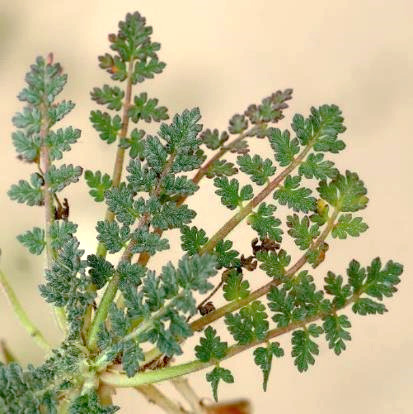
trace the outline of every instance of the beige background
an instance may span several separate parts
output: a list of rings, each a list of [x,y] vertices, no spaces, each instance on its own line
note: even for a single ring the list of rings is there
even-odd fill
[[[116,31],[116,23],[129,11],[139,10],[154,28],[154,39],[162,43],[160,57],[169,64],[163,74],[142,87],[170,108],[170,114],[199,104],[205,126],[224,128],[230,116],[279,88],[293,87],[295,92],[290,111],[282,127],[287,127],[292,112],[306,113],[311,105],[336,102],[343,110],[348,128],[344,138],[348,146],[337,162],[340,167],[358,171],[368,187],[371,203],[363,214],[371,229],[357,240],[332,241],[328,259],[314,274],[320,282],[328,268],[343,273],[349,260],[355,257],[365,264],[378,254],[385,259],[394,258],[406,265],[399,294],[387,302],[390,312],[381,317],[351,317],[353,342],[339,359],[323,344],[315,366],[305,374],[298,374],[289,355],[274,365],[268,393],[261,392],[261,377],[250,355],[244,354],[224,364],[232,369],[236,377],[235,385],[221,386],[222,398],[252,397],[256,413],[385,413],[411,413],[413,376],[412,350],[413,342],[411,299],[413,292],[410,271],[412,264],[411,240],[412,96],[412,27],[413,9],[411,1],[335,1],[217,1],[125,1],[58,1],[47,0],[5,2],[0,3],[0,113],[1,121],[0,184],[0,245],[3,251],[1,263],[33,317],[56,344],[59,340],[48,308],[34,292],[41,279],[43,259],[31,257],[14,237],[35,224],[41,217],[41,210],[12,203],[4,194],[10,185],[31,172],[31,166],[16,162],[11,140],[11,116],[21,107],[15,97],[23,85],[23,76],[36,55],[53,51],[71,77],[63,97],[75,100],[77,106],[66,122],[83,129],[82,138],[66,160],[90,168],[111,172],[114,148],[100,142],[88,122],[88,111],[95,106],[89,101],[89,90],[109,80],[97,66],[96,56],[107,51],[107,33]],[[93,252],[96,209],[82,181],[69,189],[73,220],[79,223],[82,246]],[[10,312],[4,297],[0,296],[0,331],[24,362],[42,360],[41,352],[33,345]],[[230,213],[211,198],[211,183],[204,183],[205,188],[192,202],[204,217],[196,221],[212,233]],[[121,413],[151,413],[156,411],[133,392],[122,391],[117,401],[123,405]],[[245,252],[252,233],[242,227],[231,236]],[[211,396],[202,372],[194,375],[194,383],[200,395]],[[256,145],[262,155],[268,148],[261,142]],[[152,263],[158,267],[168,255],[163,255]],[[103,209],[99,208],[98,217],[102,217]],[[287,350],[289,338],[284,338]]]

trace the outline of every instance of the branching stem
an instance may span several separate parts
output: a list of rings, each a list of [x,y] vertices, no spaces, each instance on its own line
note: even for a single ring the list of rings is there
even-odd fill
[[[150,371],[139,373],[132,377],[127,377],[126,375],[116,372],[105,372],[101,374],[100,379],[103,382],[118,387],[133,387],[145,384],[155,383],[171,379],[192,373],[206,368],[215,365],[217,361],[213,360],[206,362],[202,362],[197,360],[177,365],[159,369],[155,371]],[[228,351],[224,359],[228,359],[248,349],[259,345],[279,336],[303,327],[336,312],[336,308],[328,312],[320,312],[302,321],[294,322],[282,328],[275,328],[269,331],[263,340],[255,340],[245,345],[234,345],[228,348]],[[341,309],[353,303],[359,297],[359,293],[352,295],[345,303]]]

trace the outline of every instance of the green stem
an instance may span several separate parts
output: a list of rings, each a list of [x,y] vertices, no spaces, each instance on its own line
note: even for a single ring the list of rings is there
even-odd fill
[[[164,381],[192,373],[206,368],[211,366],[216,365],[216,361],[212,360],[208,362],[202,362],[198,360],[190,362],[159,369],[154,371],[149,371],[138,373],[132,378],[118,372],[110,371],[105,372],[100,375],[100,380],[105,383],[109,384],[116,387],[132,387]],[[256,340],[244,345],[234,345],[228,348],[228,351],[224,359],[228,359],[248,349],[266,342],[274,338],[302,327],[319,319],[322,319],[338,310],[334,308],[328,312],[320,312],[302,321],[292,323],[285,327],[279,328],[275,328],[269,331],[263,340]],[[340,309],[346,307],[358,299],[359,294],[353,294]]]
[[[0,283],[2,286],[4,291],[10,302],[12,307],[20,322],[29,334],[39,346],[43,349],[48,352],[51,348],[41,332],[34,324],[30,319],[27,314],[14,291],[11,286],[5,274],[0,270]]]
[[[96,313],[90,328],[87,340],[87,345],[89,349],[94,350],[96,349],[96,345],[97,335],[101,325],[106,319],[110,306],[114,299],[118,288],[119,280],[119,276],[116,272],[107,286]],[[175,154],[171,154],[158,180],[158,183],[151,196],[159,196],[161,189],[161,180],[168,174],[172,167],[175,159]],[[126,248],[119,262],[130,262],[133,255],[132,251],[134,246],[136,245],[136,241],[132,239]],[[147,225],[150,219],[150,215],[146,212],[141,218],[137,226],[136,231]]]

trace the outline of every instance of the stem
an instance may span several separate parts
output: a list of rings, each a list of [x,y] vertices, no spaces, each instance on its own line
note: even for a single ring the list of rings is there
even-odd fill
[[[110,306],[114,299],[118,288],[119,280],[119,276],[116,272],[107,286],[97,310],[89,331],[87,343],[88,348],[92,350],[96,348],[97,335],[101,325],[106,319]],[[161,188],[160,184],[162,180],[169,172],[173,165],[175,158],[175,154],[171,154],[160,175],[158,183],[155,189],[151,195],[156,197],[160,194]],[[126,248],[119,262],[130,262],[133,255],[132,251],[134,246],[136,245],[136,241],[132,239]],[[141,218],[137,226],[136,231],[148,224],[150,216],[147,212]]]
[[[199,183],[205,176],[209,169],[212,164],[220,159],[224,155],[229,151],[239,142],[246,138],[252,134],[256,127],[253,127],[241,134],[230,143],[223,147],[209,160],[200,168],[192,179],[195,184],[199,184]],[[146,252],[140,254],[138,259],[138,263],[143,266],[147,264],[151,256]],[[182,195],[177,199],[176,204],[179,206],[185,202],[188,197],[187,195]],[[161,236],[163,232],[161,229],[155,229],[153,232]]]
[[[122,119],[122,127],[119,134],[119,143],[124,137],[125,139],[128,132],[129,119],[129,115],[128,113],[131,101],[132,93],[132,83],[133,63],[133,59],[130,59],[128,66],[128,70],[126,82],[125,95],[123,106]],[[116,154],[114,167],[112,177],[112,187],[118,187],[120,183],[125,155],[125,149],[118,145]],[[99,242],[97,250],[97,256],[106,257],[106,249],[103,243]],[[114,213],[108,208],[105,214],[105,220],[110,222],[114,220]]]
[[[2,286],[4,291],[10,302],[12,307],[20,322],[29,334],[40,347],[46,351],[50,351],[51,347],[46,340],[41,332],[34,324],[30,319],[27,314],[14,291],[11,286],[5,274],[0,270],[0,283]]]
[[[160,369],[155,371],[150,371],[139,373],[132,377],[128,377],[117,372],[106,372],[101,374],[100,379],[103,382],[118,387],[133,387],[139,385],[159,382],[174,378],[201,370],[211,366],[216,365],[216,361],[212,360],[208,362],[202,362],[198,360]],[[229,348],[224,360],[228,359],[248,349],[266,342],[274,338],[304,326],[319,319],[322,319],[337,311],[333,309],[328,312],[320,312],[302,321],[298,321],[281,328],[275,328],[269,331],[263,340],[256,340],[244,345],[234,345]],[[340,309],[346,307],[359,298],[360,294],[358,293],[352,295]]]
[[[246,297],[229,303],[215,310],[196,320],[190,324],[193,331],[201,331],[206,326],[223,317],[227,314],[235,311],[247,305],[251,302],[261,297],[269,292],[273,286],[277,286],[282,283],[280,279],[273,279],[265,285],[252,292]],[[306,264],[308,258],[307,256],[308,252],[319,247],[325,240],[336,223],[335,221],[339,213],[338,209],[334,210],[323,231],[307,252],[304,254],[285,272],[284,277],[291,277]],[[144,366],[159,357],[163,353],[157,348],[153,348],[145,354]]]
[[[165,413],[174,414],[183,414],[188,412],[171,400],[157,388],[154,385],[148,384],[146,385],[142,385],[134,388],[139,392],[150,402],[155,404],[161,408]]]
[[[259,193],[244,207],[222,226],[200,250],[199,254],[204,254],[213,250],[217,243],[224,238],[246,217],[251,213],[253,209],[259,205],[268,195],[272,193],[293,170],[300,165],[303,160],[312,148],[313,145],[318,136],[316,135],[307,145],[301,153],[295,158],[293,162],[278,175]]]
[[[176,389],[183,397],[189,404],[193,413],[194,414],[202,414],[205,412],[200,404],[201,400],[199,396],[195,393],[194,389],[190,385],[188,379],[180,377],[172,380],[172,384]]]
[[[45,234],[46,244],[47,264],[50,269],[56,256],[56,253],[51,245],[50,228],[54,221],[54,209],[53,196],[50,190],[47,174],[51,166],[49,150],[46,140],[49,133],[49,125],[48,106],[44,101],[40,106],[42,119],[41,122],[40,139],[41,137],[40,159],[41,167],[39,166],[43,172],[43,177],[44,181],[43,190],[45,213]],[[67,327],[67,318],[64,309],[59,307],[53,307],[58,325],[63,333],[66,333]]]
[[[229,303],[213,311],[193,322],[192,322],[191,326],[194,331],[198,331],[203,329],[203,327],[222,317],[227,313],[232,312],[241,308],[253,301],[268,293],[273,286],[277,286],[282,282],[278,279],[274,279],[251,293],[246,297]],[[325,240],[334,226],[337,217],[339,213],[339,210],[334,210],[323,231],[310,248],[309,251],[318,248]],[[300,257],[297,262],[286,271],[284,275],[286,277],[291,277],[304,266],[308,259],[307,257],[308,251]]]

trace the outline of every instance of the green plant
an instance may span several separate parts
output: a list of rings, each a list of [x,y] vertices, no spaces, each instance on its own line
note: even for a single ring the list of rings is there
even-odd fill
[[[350,320],[343,310],[350,307],[356,315],[381,314],[386,311],[382,299],[394,295],[403,267],[392,260],[383,264],[377,257],[365,268],[354,259],[348,266],[346,278],[329,271],[320,291],[310,273],[324,260],[328,250],[327,236],[342,239],[358,236],[368,228],[357,212],[367,207],[366,186],[354,171],[340,172],[326,156],[340,152],[346,146],[338,136],[345,131],[341,110],[333,104],[312,108],[308,117],[294,115],[291,126],[294,134],[275,128],[292,96],[292,90],[278,91],[231,118],[226,131],[203,129],[198,108],[187,110],[160,124],[158,135],[146,135],[141,122],[160,122],[169,119],[168,110],[145,93],[133,96],[133,87],[163,71],[165,64],[158,59],[159,44],[151,40],[152,29],[137,12],[120,22],[118,34],[109,35],[112,52],[99,57],[100,65],[116,83],[93,89],[90,97],[109,111],[93,110],[89,117],[101,140],[117,145],[113,177],[102,171],[84,171],[81,167],[57,163],[80,137],[80,130],[72,127],[56,128],[56,124],[75,107],[71,101],[55,102],[68,79],[51,55],[37,58],[26,77],[26,86],[18,96],[26,105],[12,120],[17,129],[12,138],[20,159],[34,164],[35,170],[28,180],[21,180],[10,188],[9,196],[18,202],[44,208],[45,223],[17,237],[32,254],[47,254],[47,270],[39,293],[51,304],[64,338],[59,348],[53,350],[24,310],[2,271],[0,280],[19,319],[37,344],[47,351],[43,366],[22,368],[4,344],[5,364],[0,365],[0,413],[109,413],[117,411],[111,400],[114,388],[133,387],[167,412],[200,412],[207,410],[182,376],[204,369],[216,400],[220,384],[234,382],[234,376],[225,366],[226,359],[253,348],[253,358],[263,376],[263,386],[266,391],[273,360],[284,356],[284,349],[273,339],[291,332],[292,356],[299,372],[308,371],[319,351],[317,340],[323,334],[330,348],[339,356],[350,339]],[[60,194],[83,175],[94,201],[107,204],[106,216],[96,224],[98,245],[96,253],[85,255],[76,237],[77,225],[69,221],[69,202]],[[192,223],[197,214],[185,204],[206,179],[212,179],[221,203],[235,214],[211,236]],[[149,266],[150,257],[170,247],[166,231],[177,228],[181,234],[182,257],[165,264],[157,275]],[[251,252],[239,253],[227,237],[234,228],[245,221],[258,236],[251,241]],[[162,394],[153,384],[170,379],[188,402],[187,410]],[[200,337],[192,362],[177,362],[175,357],[182,354],[181,344],[194,333]],[[250,289],[248,273],[260,268],[268,275],[268,283],[255,290]],[[257,138],[269,141],[268,158],[249,154],[249,144]],[[302,253],[295,261],[282,242],[288,233]],[[227,333],[219,333],[210,325],[224,317]],[[211,299],[221,291],[225,304],[215,308]],[[241,186],[235,177],[243,172],[253,183]],[[236,163],[223,158],[236,153]],[[220,338],[225,334],[232,336],[230,344]],[[117,253],[120,260],[107,259]]]

